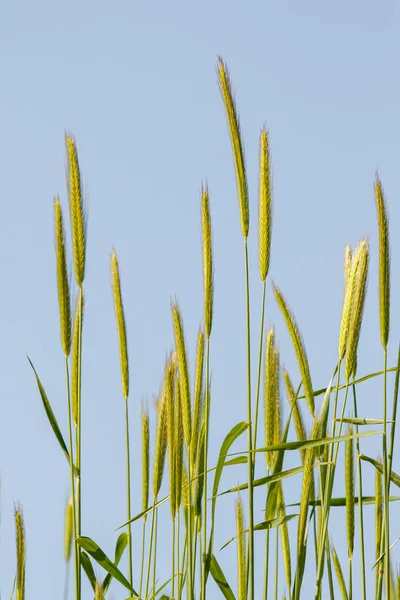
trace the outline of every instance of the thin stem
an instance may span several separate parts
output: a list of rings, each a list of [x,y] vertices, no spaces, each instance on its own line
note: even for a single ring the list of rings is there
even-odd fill
[[[259,346],[258,359],[257,378],[256,393],[255,408],[254,427],[253,444],[253,448],[257,448],[257,434],[258,426],[259,404],[259,399],[261,383],[262,362],[263,344],[264,323],[265,319],[265,307],[266,285],[266,280],[263,281],[262,301],[261,312],[260,333]],[[253,476],[256,458],[256,453],[254,453],[253,462]]]
[[[155,510],[155,527],[154,544],[153,557],[152,590],[152,598],[155,598],[156,584],[156,574],[157,552],[157,547],[158,519],[158,507],[156,507]]]
[[[274,596],[274,600],[278,600],[278,580],[279,558],[279,527],[276,527],[276,531],[275,552],[275,579]]]
[[[384,559],[385,565],[385,583],[388,596],[389,598],[390,590],[390,569],[389,531],[389,500],[388,493],[389,489],[388,470],[387,443],[387,350],[385,347],[384,352],[384,413],[383,417],[384,421],[383,450],[383,466],[384,488],[384,519],[385,541],[385,555]]]
[[[264,600],[267,600],[268,596],[268,591],[269,569],[269,537],[270,531],[268,528],[266,531],[266,540],[265,559],[264,580]]]
[[[175,531],[176,529],[175,516],[172,520],[172,563],[171,567],[172,573],[171,572],[172,580],[172,590],[171,594],[173,599],[174,599],[175,593]]]
[[[150,572],[152,552],[154,535],[155,517],[155,513],[156,497],[154,497],[153,503],[152,514],[152,518],[150,534],[150,539],[148,552],[148,556],[147,571],[146,578],[145,597],[148,597],[149,590]]]
[[[187,592],[187,596],[188,600],[193,600],[193,553],[192,555],[193,548],[192,543],[193,543],[192,520],[192,472],[191,457],[190,448],[188,448],[188,493],[189,497],[187,523],[188,537],[187,547],[188,557],[188,569]]]
[[[72,423],[71,412],[71,402],[70,383],[68,359],[69,358],[65,357],[66,382],[67,390],[68,416],[70,462],[71,491],[72,501],[73,531],[74,535],[73,548],[75,572],[75,598],[78,600],[79,596],[79,592],[78,563],[78,549],[76,541],[77,533],[76,511],[75,500],[75,483],[74,472],[73,449]]]
[[[328,579],[330,594],[330,598],[331,600],[335,600],[333,577],[331,559],[329,544],[328,539],[326,541],[326,557],[327,563]]]
[[[249,516],[248,539],[249,571],[249,600],[254,600],[254,517],[253,512],[254,508],[253,495],[253,458],[252,453],[253,449],[252,442],[252,417],[251,394],[251,372],[250,333],[250,305],[249,282],[249,272],[248,257],[247,236],[244,240],[245,266],[246,298],[246,317],[247,351],[247,402],[248,424],[248,510]]]
[[[83,291],[81,286],[79,289],[79,303],[78,334],[78,362],[77,385],[78,424],[77,425],[77,446],[76,451],[77,455],[76,464],[78,470],[76,491],[77,497],[77,536],[81,536],[81,507],[82,503],[81,498],[81,479],[82,475],[81,470],[81,445],[82,435],[81,416],[82,412],[81,407],[81,382],[82,360],[82,329],[83,307]],[[81,600],[81,551],[79,546],[77,552],[78,578],[78,599]]]
[[[128,400],[128,396],[125,399],[125,422],[126,428],[125,432],[126,436],[126,467],[127,489],[127,520],[130,521],[131,519],[131,481],[130,458],[129,426],[129,419]],[[132,543],[131,524],[129,521],[128,528],[128,575],[129,583],[133,586],[133,571],[132,548]]]
[[[350,556],[348,560],[349,576],[349,589],[348,600],[352,600],[353,596],[353,574],[352,563],[352,559]]]
[[[205,403],[204,407],[205,413],[205,429],[204,452],[204,468],[203,509],[203,543],[202,548],[203,554],[201,562],[201,575],[202,579],[201,588],[201,596],[202,600],[206,600],[206,588],[207,584],[206,569],[207,543],[207,490],[208,450],[209,428],[210,398],[209,371],[210,339],[211,338],[207,337],[206,348],[206,369],[205,378],[206,382],[205,399]]]
[[[365,557],[364,530],[363,505],[362,501],[363,491],[362,472],[360,456],[360,446],[359,439],[357,436],[356,441],[357,467],[358,500],[359,528],[360,534],[361,566],[361,576],[362,600],[366,600],[366,580]],[[358,417],[356,392],[355,385],[353,385],[354,418]],[[359,431],[359,428],[357,424],[354,429],[357,435]]]
[[[142,555],[141,560],[140,581],[140,585],[139,592],[140,598],[142,595],[143,585],[144,563],[145,546],[146,532],[146,518],[143,519],[142,534]]]

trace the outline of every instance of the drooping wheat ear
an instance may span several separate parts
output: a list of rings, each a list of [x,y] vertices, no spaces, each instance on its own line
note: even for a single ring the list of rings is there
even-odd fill
[[[16,588],[16,600],[24,600],[25,596],[25,570],[26,548],[26,538],[23,514],[20,506],[15,506],[14,511],[16,537],[17,565]]]
[[[67,159],[67,185],[70,211],[71,223],[73,252],[76,282],[78,287],[82,287],[85,274],[86,250],[86,228],[84,206],[81,181],[81,176],[76,142],[73,136],[67,133],[65,136]]]
[[[60,320],[61,341],[65,356],[68,357],[71,349],[71,310],[69,284],[66,259],[66,251],[65,232],[61,205],[58,196],[54,202],[55,233],[56,247],[57,279],[58,296]]]
[[[305,543],[305,539],[309,500],[310,494],[313,482],[313,470],[316,451],[313,447],[306,450],[304,464],[304,468],[301,492],[300,510],[298,524],[297,549],[298,558],[302,555],[303,547]],[[317,439],[320,427],[318,419],[314,419],[313,427],[311,435],[311,439]]]
[[[176,507],[176,484],[175,447],[175,428],[176,424],[175,409],[174,381],[175,369],[175,361],[170,357],[166,366],[165,383],[166,406],[167,418],[167,439],[169,470],[170,496],[170,506],[172,519],[175,519]]]
[[[306,440],[306,432],[300,406],[297,401],[296,396],[288,371],[283,367],[283,377],[285,385],[289,403],[292,408],[292,414],[296,433],[298,441]],[[304,463],[305,451],[300,448],[300,454],[303,465]]]
[[[246,564],[245,535],[244,532],[245,530],[244,523],[243,504],[239,493],[236,503],[236,524],[237,546],[237,555],[238,577],[238,600],[247,600],[247,587]]]
[[[386,349],[389,337],[390,321],[390,258],[389,235],[389,229],[387,209],[382,184],[376,173],[375,192],[378,224],[379,242],[379,284],[380,326],[381,340],[383,348]]]
[[[153,472],[153,493],[155,498],[157,498],[162,482],[164,471],[165,460],[167,444],[167,409],[166,402],[165,381],[162,389],[161,396],[156,405],[157,411],[157,420],[156,433],[155,448]]]
[[[204,358],[204,332],[200,329],[198,333],[197,343],[196,362],[195,381],[193,414],[192,427],[191,450],[192,460],[192,464],[195,464],[197,455],[198,437],[200,428],[201,412],[202,398],[203,380]]]
[[[180,386],[176,370],[175,373],[175,384],[174,388],[175,394],[175,399],[174,403],[175,407],[175,417],[176,421],[175,430],[175,469],[176,503],[176,509],[179,510],[182,498],[182,484],[183,462],[183,438],[184,436],[183,432],[182,411],[182,404],[180,392]]]
[[[96,580],[95,587],[95,600],[104,600],[105,597],[103,584],[101,582],[97,581]]]
[[[129,394],[129,367],[127,341],[126,327],[122,297],[119,264],[115,249],[113,249],[111,253],[111,267],[113,294],[119,342],[120,352],[120,358],[122,382],[122,386],[124,398],[127,399]]]
[[[179,375],[180,385],[180,390],[182,405],[183,426],[185,442],[186,446],[189,452],[191,439],[191,401],[189,377],[188,363],[182,318],[181,317],[180,310],[177,303],[171,305],[176,349]]]
[[[356,275],[356,287],[354,292],[353,305],[351,308],[351,315],[348,338],[346,355],[345,374],[346,380],[349,380],[355,368],[359,338],[360,334],[364,309],[368,275],[369,255],[369,246],[366,237],[360,243],[356,251],[354,259],[357,270]]]
[[[65,527],[64,550],[65,560],[68,564],[71,556],[72,545],[73,529],[73,506],[72,501],[73,503],[72,497],[66,506],[65,519]]]
[[[261,281],[265,281],[269,270],[270,260],[271,237],[272,223],[272,204],[271,181],[270,155],[269,142],[269,134],[264,126],[260,136],[260,164],[259,187],[259,264]]]
[[[345,582],[339,558],[333,545],[331,541],[330,545],[332,558],[340,590],[343,598],[343,600],[348,600],[348,596]]]
[[[348,548],[348,558],[353,558],[355,526],[355,498],[354,475],[354,444],[353,439],[346,440],[345,467],[345,478],[346,500],[346,528]],[[352,435],[352,428],[348,427],[348,434]]]
[[[218,59],[218,73],[221,92],[225,106],[228,120],[230,135],[234,158],[238,193],[240,211],[242,232],[244,237],[247,238],[249,229],[249,211],[248,190],[245,166],[245,160],[240,128],[240,124],[233,95],[229,73],[226,65],[220,56]]]
[[[284,298],[277,286],[273,282],[273,288],[276,300],[280,308],[286,323],[292,342],[295,352],[303,384],[304,391],[309,409],[312,416],[314,417],[315,410],[313,389],[308,361],[304,345],[301,338],[299,330],[294,317],[289,310]]]
[[[141,419],[141,428],[142,450],[142,510],[144,511],[148,508],[149,500],[149,483],[150,461],[149,456],[150,436],[149,415],[148,410],[142,402]],[[146,514],[144,518],[146,521]]]
[[[212,235],[212,234],[208,186],[202,189],[202,226],[203,248],[203,263],[204,279],[203,283],[204,287],[204,319],[206,336],[209,338],[211,334],[213,315],[213,296],[214,292],[213,269]]]
[[[349,246],[347,246],[345,255],[345,290],[342,311],[340,329],[338,350],[339,360],[343,360],[345,355],[348,342],[351,319],[357,282],[357,277],[360,254],[356,255],[352,261],[351,251]],[[347,250],[349,248],[350,254]]]
[[[286,579],[288,590],[292,589],[291,588],[291,561],[290,546],[287,522],[283,522],[279,527],[280,531],[282,548],[284,564]],[[282,484],[280,481],[278,486],[277,501],[277,517],[286,517],[285,502]]]
[[[84,298],[82,288],[79,288],[75,306],[73,326],[72,344],[71,367],[71,380],[72,402],[72,413],[74,425],[76,428],[78,425],[78,419],[79,415],[78,407],[79,389],[78,391],[79,379],[78,375],[79,367],[79,333],[80,311],[80,306],[84,307],[84,303],[79,301],[82,294],[82,299]],[[82,315],[82,321],[83,319],[83,313]]]

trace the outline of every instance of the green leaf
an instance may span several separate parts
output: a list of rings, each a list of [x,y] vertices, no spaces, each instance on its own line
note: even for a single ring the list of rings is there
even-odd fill
[[[148,599],[151,600],[155,600],[160,592],[172,581],[172,578],[170,578],[161,586],[155,591],[154,595],[153,595]],[[162,598],[169,600],[174,600],[173,598],[165,595],[164,595],[158,600],[162,600]]]
[[[257,487],[271,483],[279,481],[286,478],[303,472],[303,466],[291,469],[278,473],[258,479],[253,481],[253,487]],[[244,490],[248,488],[248,483],[244,483],[233,488],[227,490],[217,495],[220,496],[230,493],[239,491]]]
[[[289,514],[291,515],[286,515],[269,520],[264,521],[258,524],[254,525],[254,531],[259,530],[265,530],[274,528],[278,527],[284,523],[289,521],[299,516],[296,514]],[[220,549],[221,551],[228,546],[231,542],[235,540],[237,536],[234,536],[228,540]],[[245,533],[249,532],[246,528]]]
[[[234,595],[217,560],[213,554],[210,561],[210,572],[214,580],[218,586],[223,596],[228,600],[236,600]]]
[[[120,583],[136,596],[139,596],[124,576],[119,570],[92,539],[87,537],[81,536],[76,540],[80,547],[84,548],[93,559],[109,573]]]
[[[118,565],[127,545],[128,541],[128,534],[124,532],[119,535],[116,545],[114,563],[116,567]],[[107,591],[112,579],[112,574],[108,573],[103,582],[104,595],[106,591]]]
[[[350,435],[323,438],[312,440],[296,441],[276,444],[262,448],[254,450],[254,452],[263,452],[281,450],[290,450],[307,449],[335,443],[357,438],[360,437],[365,437],[373,435],[382,435],[382,431],[374,431],[376,430],[359,433],[354,433]]]
[[[146,515],[153,510],[153,504],[144,510],[139,513],[131,519],[120,526],[115,530],[118,530],[126,526],[129,524],[134,522],[142,517]],[[156,508],[165,502],[171,497],[168,495],[154,504]]]
[[[341,419],[336,417],[335,421],[338,422],[343,421],[341,422],[359,426],[366,425],[379,425],[384,424],[384,420],[380,419],[368,418],[345,418]],[[388,421],[385,422],[389,423],[393,423],[393,421],[386,420]]]
[[[229,460],[224,463],[224,467],[240,464],[247,464],[247,457],[245,456],[238,456],[234,458]]]
[[[379,471],[383,474],[383,467],[382,462],[376,460],[370,457],[360,453],[359,458],[373,465]],[[397,486],[400,487],[400,477],[397,473],[392,470],[390,478],[393,483]]]
[[[69,463],[70,463],[70,458],[68,450],[61,432],[56,418],[52,409],[49,401],[43,386],[32,362],[29,357],[27,357],[36,378],[36,381],[47,417],[55,435]],[[74,465],[74,470],[75,474],[79,474],[77,469]]]
[[[330,507],[346,507],[346,497],[336,497],[330,499]],[[362,496],[362,505],[366,505],[375,504],[376,500],[375,496]],[[321,506],[321,499],[316,500],[312,500],[308,502],[310,506]],[[388,501],[393,502],[400,500],[400,496],[391,496]],[[285,506],[288,507],[296,507],[300,506],[300,503],[292,503]],[[354,502],[356,506],[358,503],[358,496],[354,496]]]
[[[81,551],[81,563],[84,570],[93,589],[93,591],[95,591],[96,583],[96,577],[93,568],[92,564],[88,555],[83,551]]]
[[[215,472],[212,497],[211,520],[211,527],[208,550],[206,560],[205,575],[207,579],[211,566],[212,554],[214,535],[216,502],[219,485],[227,454],[229,449],[237,438],[245,431],[247,430],[248,426],[246,422],[240,422],[232,428],[225,438],[221,446]]]

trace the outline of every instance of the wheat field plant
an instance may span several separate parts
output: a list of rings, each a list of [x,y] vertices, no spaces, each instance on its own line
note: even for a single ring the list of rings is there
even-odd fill
[[[220,267],[214,257],[213,190],[206,182],[199,182],[198,193],[203,270],[192,275],[203,280],[203,308],[197,338],[189,339],[185,325],[186,308],[170,289],[170,345],[165,350],[165,364],[152,403],[137,396],[128,351],[139,342],[128,328],[133,308],[124,299],[124,284],[130,272],[119,268],[130,260],[110,247],[110,293],[115,313],[115,355],[120,363],[120,385],[113,408],[124,418],[122,460],[125,465],[126,518],[115,521],[115,548],[101,548],[82,517],[82,495],[86,484],[81,442],[90,443],[81,412],[86,400],[84,390],[85,304],[87,233],[87,214],[77,142],[72,134],[65,134],[67,189],[67,203],[54,199],[55,271],[59,307],[60,357],[66,374],[59,391],[64,394],[64,414],[55,414],[33,356],[29,359],[39,396],[58,445],[65,456],[69,495],[65,507],[65,581],[59,583],[64,599],[217,600],[298,600],[303,599],[400,600],[400,566],[396,562],[399,527],[400,476],[394,469],[400,356],[389,356],[391,279],[389,207],[379,175],[371,173],[371,203],[376,205],[377,246],[360,230],[358,239],[344,247],[343,298],[330,379],[321,383],[307,354],[307,334],[296,317],[296,298],[287,297],[278,277],[270,278],[270,262],[274,252],[273,205],[281,200],[273,195],[272,176],[273,140],[266,125],[260,124],[259,139],[249,141],[259,149],[257,199],[249,193],[244,136],[228,65],[219,56],[216,69],[230,142],[237,188],[239,235],[236,243],[243,245],[243,312],[237,315],[245,330],[241,378],[246,382],[246,395],[241,400],[242,420],[226,431],[218,454],[211,453],[212,405],[229,400],[213,397],[212,372],[218,372],[218,361],[213,359],[213,333],[221,308],[214,297]],[[379,323],[382,360],[373,373],[365,373],[359,356],[365,307],[371,293],[379,299]],[[17,567],[12,598],[25,600],[26,539],[23,511],[15,507]],[[273,302],[278,309],[298,368],[288,371],[277,330],[268,313]],[[365,414],[357,395],[369,379],[380,383],[382,393],[375,400],[375,414]],[[221,530],[217,512],[222,499],[231,501],[231,530]],[[261,296],[256,298],[249,276],[249,265],[258,262]],[[141,456],[131,455],[132,422],[139,424]],[[379,266],[378,290],[368,286],[369,271],[375,258]],[[250,203],[257,203],[258,224],[250,221]],[[140,497],[141,511],[134,515],[132,497]],[[366,544],[367,523],[374,536],[374,544]],[[190,348],[196,348],[194,366],[188,361]],[[258,239],[258,253],[253,253],[250,237]],[[238,482],[233,487],[226,484],[227,475]],[[253,301],[262,303],[259,311],[252,311]]]

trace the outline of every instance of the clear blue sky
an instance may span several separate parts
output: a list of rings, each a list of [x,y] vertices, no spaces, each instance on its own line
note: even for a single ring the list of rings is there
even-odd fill
[[[251,203],[250,244],[254,342],[258,335],[260,292],[257,252],[257,195],[258,135],[264,121],[270,130],[274,180],[274,227],[270,273],[292,306],[305,340],[315,388],[326,386],[334,367],[343,288],[343,253],[346,241],[354,245],[366,232],[370,237],[372,255],[368,296],[359,359],[360,375],[382,367],[377,300],[377,242],[373,188],[375,168],[379,169],[390,207],[393,267],[392,312],[389,364],[394,364],[399,334],[399,238],[395,235],[400,217],[399,201],[400,7],[392,0],[251,2],[236,1],[166,2],[4,1],[0,10],[0,42],[1,204],[0,237],[2,271],[0,368],[1,384],[0,463],[2,479],[0,565],[1,594],[10,597],[15,566],[13,501],[23,503],[27,532],[27,598],[60,599],[64,580],[63,541],[64,504],[68,493],[68,467],[47,422],[27,360],[28,353],[37,368],[62,427],[66,431],[63,359],[60,344],[55,276],[52,201],[57,192],[65,202],[64,130],[73,131],[78,143],[89,212],[83,387],[84,446],[83,451],[83,531],[112,554],[116,537],[112,530],[125,520],[123,411],[117,342],[110,286],[109,251],[115,244],[120,260],[130,348],[133,473],[138,470],[140,400],[158,391],[165,356],[172,343],[170,297],[176,294],[181,304],[193,370],[196,332],[202,317],[202,271],[200,221],[200,186],[206,178],[210,187],[215,251],[215,321],[211,352],[213,385],[210,460],[214,460],[223,437],[236,422],[245,418],[244,296],[242,242],[229,137],[216,77],[216,56],[221,54],[230,67],[245,139]],[[267,320],[276,324],[282,359],[297,382],[298,371],[285,327],[268,288]],[[232,535],[234,524],[233,497],[220,502],[216,548]],[[360,387],[360,405],[365,416],[381,417],[380,384]],[[232,585],[236,589],[234,546],[219,555]],[[336,536],[335,522],[343,525],[344,511],[333,517],[332,533],[344,561],[346,540]],[[286,485],[287,501],[294,501],[299,482]],[[366,466],[366,493],[373,493],[373,471]],[[226,485],[235,484],[243,474],[239,470],[227,476]],[[134,512],[140,511],[140,489],[133,491]],[[392,514],[394,533],[400,524],[398,508]],[[116,585],[111,593],[116,600],[127,595]],[[367,526],[368,547],[373,545],[373,528]],[[365,443],[362,448],[375,454],[378,447]],[[261,521],[262,500],[256,508]]]

